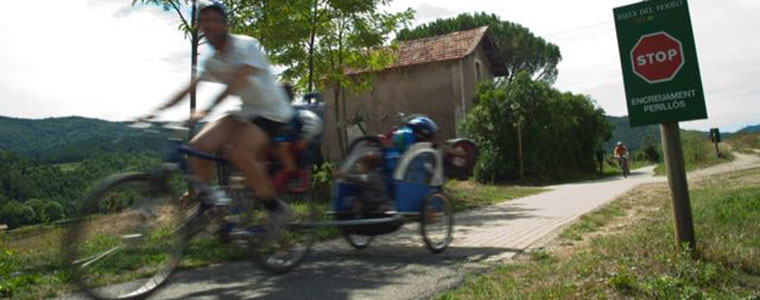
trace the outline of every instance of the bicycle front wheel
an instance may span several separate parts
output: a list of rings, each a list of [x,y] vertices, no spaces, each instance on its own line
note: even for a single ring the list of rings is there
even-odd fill
[[[266,232],[271,225],[263,208],[253,209],[259,217],[254,220],[254,226],[249,227],[249,231],[257,232],[266,231],[252,241],[251,248],[255,262],[264,269],[272,273],[278,274],[287,272],[298,266],[307,255],[315,240],[317,228],[308,225],[319,219],[318,211],[311,191],[303,194],[284,197],[293,210],[293,216],[285,226],[276,232]]]
[[[90,296],[97,299],[140,299],[148,296],[166,281],[180,260],[184,243],[182,237],[176,233],[183,219],[178,205],[174,203],[176,199],[165,185],[166,181],[147,173],[130,173],[116,176],[105,181],[93,190],[82,202],[79,216],[68,225],[64,240],[63,249],[74,283]]]

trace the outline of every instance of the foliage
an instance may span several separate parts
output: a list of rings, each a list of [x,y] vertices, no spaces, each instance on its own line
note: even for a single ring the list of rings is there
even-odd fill
[[[314,166],[314,168],[311,180],[312,186],[313,187],[315,200],[322,202],[329,202],[331,196],[331,192],[332,186],[334,179],[334,174],[336,167],[334,164],[329,163],[325,163],[319,166]]]
[[[645,139],[653,139],[654,143],[659,144],[660,138],[660,131],[658,125],[652,125],[636,127],[631,127],[627,116],[617,117],[611,116],[607,116],[606,119],[613,127],[611,139],[603,144],[602,148],[611,154],[617,141],[622,141],[626,146],[629,152],[633,153],[642,148],[642,146],[649,143],[649,140],[645,141]]]
[[[20,265],[18,260],[16,259],[17,255],[15,251],[8,249],[0,242],[0,298],[8,298],[12,296],[20,284],[17,274],[14,274]]]
[[[336,128],[342,150],[345,146],[345,122],[346,118],[345,104],[341,105],[341,93],[366,91],[374,78],[369,72],[358,76],[348,76],[345,71],[351,69],[371,71],[381,69],[393,62],[392,48],[384,48],[391,34],[412,20],[413,10],[396,13],[381,11],[380,7],[388,5],[392,0],[287,0],[277,1],[255,0],[224,0],[230,15],[230,32],[248,35],[258,39],[273,63],[287,67],[281,75],[284,80],[295,82],[296,90],[313,90],[315,83],[318,90],[332,89],[335,97],[333,110],[340,126]],[[186,0],[133,0],[133,4],[138,2],[158,5],[167,10],[175,10],[181,19],[180,28],[192,37],[199,32],[189,23],[179,6],[190,3]],[[197,48],[197,39],[192,38],[193,46]]]
[[[8,228],[14,228],[26,224],[31,224],[36,221],[37,217],[34,211],[31,207],[21,204],[15,201],[11,200],[3,204],[0,210],[0,223],[4,223],[10,227]]]
[[[138,152],[159,153],[162,149],[164,137],[147,134],[126,126],[122,123],[78,117],[50,118],[35,120],[0,117],[0,148],[14,152],[25,157],[47,162],[57,163],[78,161],[105,153],[118,152]]]
[[[0,199],[0,223],[5,222],[12,228],[24,225],[54,221],[66,216],[73,216],[77,210],[79,200],[93,184],[109,175],[117,172],[143,170],[156,165],[159,161],[157,157],[145,154],[138,154],[119,152],[94,156],[79,163],[73,170],[63,171],[57,166],[29,160],[4,151],[0,151],[0,194],[6,195]]]
[[[660,163],[662,156],[662,152],[661,147],[658,142],[653,135],[648,135],[643,138],[641,142],[641,146],[638,151],[632,152],[634,160],[641,161],[646,161],[656,163]]]
[[[311,57],[313,64],[310,68],[320,80],[316,83],[318,90],[332,90],[334,119],[338,125],[336,129],[339,144],[342,154],[347,146],[346,129],[347,115],[345,99],[347,93],[360,93],[370,89],[375,76],[372,71],[383,69],[394,61],[393,47],[384,47],[392,33],[412,19],[413,15],[411,10],[399,13],[388,13],[379,11],[379,6],[389,4],[390,0],[345,0],[341,1],[327,1],[322,8],[328,19],[323,26]],[[357,74],[348,74],[346,70],[355,70],[364,71]],[[306,84],[302,78],[296,86],[302,86]]]
[[[43,223],[48,223],[56,221],[64,218],[64,214],[62,205],[56,202],[52,201],[48,201],[42,209],[40,216]]]
[[[595,171],[595,151],[601,147],[602,141],[610,138],[610,128],[604,117],[604,111],[600,108],[587,96],[562,93],[552,88],[544,81],[534,81],[525,73],[520,73],[509,86],[503,80],[496,83],[483,83],[478,87],[476,105],[466,117],[461,127],[466,136],[474,139],[481,149],[481,156],[474,170],[475,178],[481,182],[505,181],[519,178],[519,165],[517,143],[517,127],[519,124],[523,139],[523,150],[526,176],[540,180],[550,180],[566,178]]]
[[[561,59],[559,47],[536,36],[526,28],[518,24],[502,20],[495,14],[488,14],[483,12],[472,14],[466,13],[447,19],[438,19],[433,22],[419,26],[413,29],[403,29],[398,36],[398,40],[410,40],[423,38],[485,26],[489,26],[490,34],[498,49],[500,55],[505,61],[508,72],[507,79],[511,83],[520,72],[525,72],[535,79],[553,83],[557,76],[557,65]]]
[[[760,149],[760,132],[755,132],[741,131],[732,135],[724,141],[729,144],[735,149],[739,151],[744,151],[748,152],[753,150],[750,149]]]
[[[717,156],[713,144],[706,138],[706,134],[704,132],[683,130],[680,132],[682,149],[684,157],[683,156],[686,171],[689,171],[729,161],[733,159],[733,156],[725,150],[723,150],[720,157]],[[655,170],[655,174],[665,174],[665,163],[661,162]]]

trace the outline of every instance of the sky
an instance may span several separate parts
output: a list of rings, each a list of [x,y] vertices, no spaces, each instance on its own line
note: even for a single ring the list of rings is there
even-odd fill
[[[36,1],[7,1],[0,12],[0,115],[23,118],[61,117],[74,115],[110,120],[128,120],[147,113],[164,102],[185,85],[189,78],[189,43],[177,29],[178,21],[176,13],[149,6],[131,6],[131,0],[40,0]],[[577,1],[555,0],[394,0],[386,10],[400,11],[410,7],[416,11],[415,25],[465,12],[488,12],[525,26],[535,34],[559,46],[563,57],[555,87],[563,91],[589,95],[610,115],[626,115],[625,96],[612,12],[612,8],[636,2],[632,0],[591,0]],[[709,119],[681,123],[682,128],[705,130],[716,126],[725,131],[734,131],[748,125],[760,124],[760,101],[754,97],[760,93],[760,25],[760,0],[691,0],[689,3]],[[198,106],[204,108],[222,87],[207,83],[199,89]],[[165,119],[180,119],[187,116],[187,103],[167,112]],[[237,104],[234,99],[217,111],[233,108]],[[202,47],[201,52],[208,53],[209,49]]]

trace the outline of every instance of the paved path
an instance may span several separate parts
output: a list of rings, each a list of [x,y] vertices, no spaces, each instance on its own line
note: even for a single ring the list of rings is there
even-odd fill
[[[663,176],[653,177],[653,166],[635,170],[630,178],[614,177],[592,182],[550,186],[551,191],[456,215],[456,230],[451,247],[441,254],[431,256],[424,247],[417,226],[413,224],[394,234],[380,237],[368,249],[356,251],[341,240],[320,244],[300,268],[288,274],[271,277],[247,262],[238,262],[178,273],[169,284],[155,295],[153,299],[415,299],[430,297],[461,282],[465,274],[485,269],[490,261],[508,258],[531,247],[539,246],[554,234],[580,216],[599,207],[639,184],[666,180]],[[736,154],[736,161],[691,173],[688,177],[703,176],[733,170],[760,166],[760,157]]]

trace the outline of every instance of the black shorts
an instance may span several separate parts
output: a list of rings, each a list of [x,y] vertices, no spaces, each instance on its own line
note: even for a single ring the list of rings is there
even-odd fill
[[[275,121],[261,117],[257,117],[253,119],[252,118],[251,122],[260,128],[265,132],[266,132],[270,139],[278,136],[282,134],[287,128],[288,124]]]

